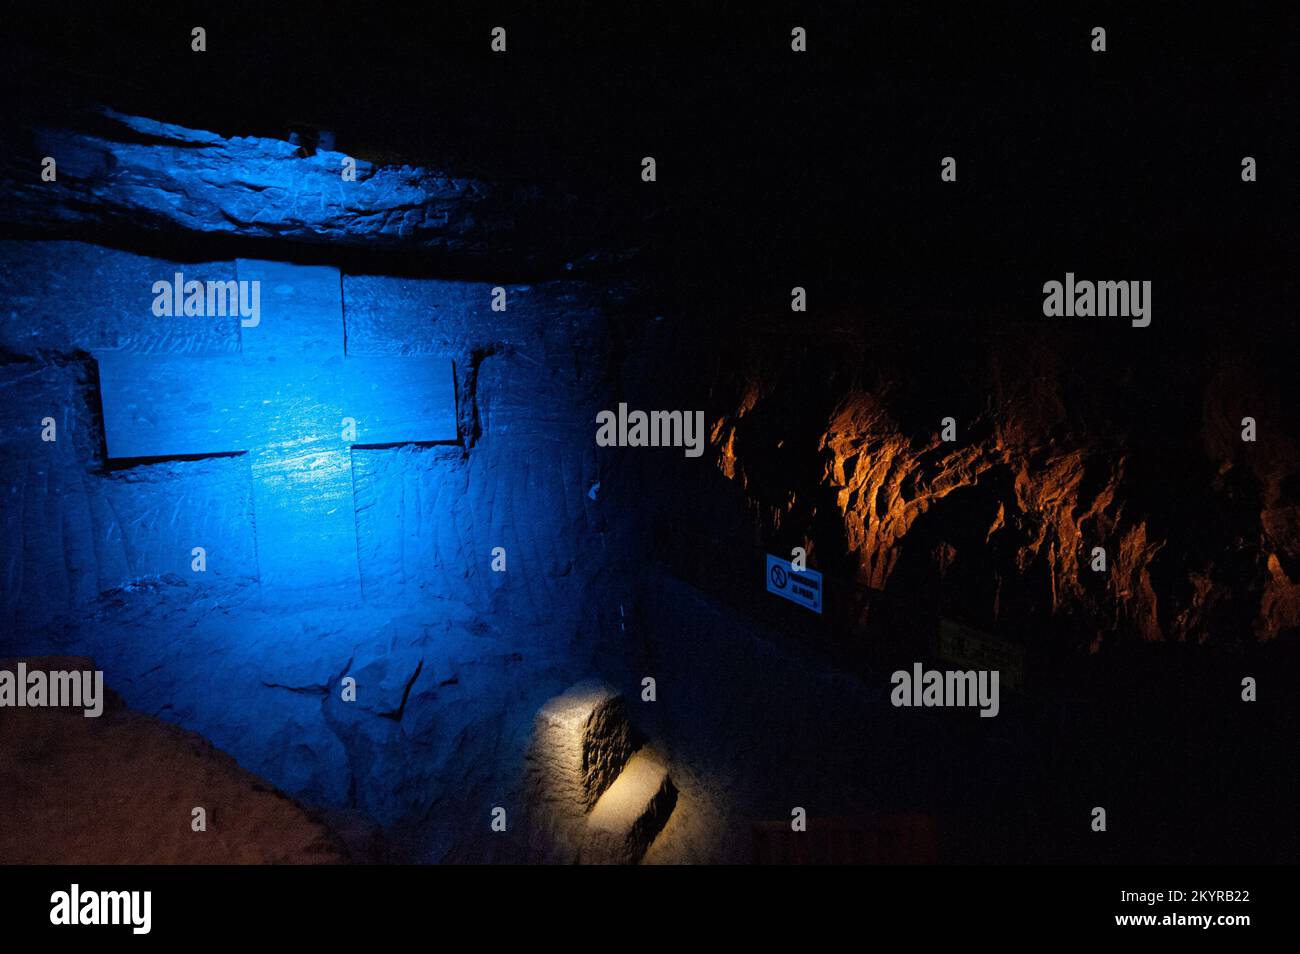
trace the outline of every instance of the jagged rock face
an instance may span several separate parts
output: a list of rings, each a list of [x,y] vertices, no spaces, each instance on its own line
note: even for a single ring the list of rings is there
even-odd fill
[[[1220,369],[1207,388],[1202,416],[1205,453],[1215,467],[1214,491],[1230,499],[1241,495],[1240,485],[1244,483],[1255,489],[1249,500],[1252,515],[1258,505],[1258,539],[1253,538],[1257,528],[1251,523],[1252,536],[1236,542],[1238,546],[1252,553],[1266,568],[1259,595],[1259,612],[1253,624],[1257,638],[1268,639],[1300,625],[1300,448],[1289,434],[1273,434],[1263,442],[1242,442],[1241,414],[1227,412],[1232,407],[1269,407],[1272,402],[1264,384],[1253,374],[1236,364]],[[1209,615],[1225,594],[1215,588],[1209,573],[1196,575],[1198,597],[1192,609],[1197,618]]]
[[[87,719],[78,708],[0,708],[0,862],[7,864],[229,864],[341,863],[349,860],[349,853],[325,824],[198,735],[125,707],[106,686],[108,698],[102,715]],[[86,658],[43,657],[24,659],[29,671],[93,671],[96,663]],[[194,831],[194,808],[204,808],[205,831]],[[14,672],[16,660],[0,665]]]
[[[1266,384],[1245,388],[1229,357],[1181,389],[1173,410],[1125,419],[1097,397],[1111,385],[1105,380],[1086,382],[1061,343],[1029,334],[1019,344],[1001,341],[961,359],[961,385],[947,388],[932,378],[925,355],[877,355],[861,340],[799,360],[751,347],[748,370],[726,382],[727,403],[716,411],[712,432],[720,471],[740,485],[765,533],[813,548],[814,564],[988,628],[1050,629],[1093,650],[1110,639],[1183,640],[1271,638],[1297,625],[1297,525],[1300,460]],[[1269,417],[1271,433],[1254,444],[1241,441],[1241,417]],[[956,419],[956,441],[941,440],[942,417]],[[1093,572],[1094,546],[1106,549],[1106,572]]]
[[[101,225],[330,244],[445,253],[446,261],[487,260],[520,267],[563,264],[588,252],[579,235],[574,197],[522,183],[496,182],[409,165],[377,165],[341,152],[321,151],[308,155],[288,141],[251,137],[224,138],[212,133],[102,109],[92,129],[39,126],[27,131],[31,141],[7,150],[8,154],[57,157],[57,179],[47,183],[27,169],[6,169],[3,221],[38,228]],[[345,161],[355,161],[355,181],[344,180]]]
[[[907,438],[871,394],[849,395],[829,422],[823,445],[826,486],[833,488],[849,551],[858,558],[860,583],[886,591],[918,520],[963,491],[999,483],[1010,488],[990,515],[987,504],[953,508],[969,519],[978,514],[984,527],[983,540],[969,536],[964,546],[1007,551],[1011,565],[993,567],[993,623],[999,621],[1002,588],[1015,585],[1018,577],[1039,572],[1046,574],[1045,605],[1054,614],[1093,600],[1087,577],[1091,548],[1084,543],[1095,540],[1111,544],[1109,588],[1115,598],[1116,628],[1128,622],[1147,638],[1160,638],[1148,566],[1161,545],[1147,543],[1145,521],[1126,520],[1119,495],[1124,476],[1124,457],[1104,459],[1101,485],[1085,488],[1089,456],[1083,448],[1061,449],[1036,444],[1031,435],[1002,433],[975,444],[948,448],[937,436],[919,446]],[[930,553],[930,561],[941,581],[961,555],[954,534],[937,541]]]

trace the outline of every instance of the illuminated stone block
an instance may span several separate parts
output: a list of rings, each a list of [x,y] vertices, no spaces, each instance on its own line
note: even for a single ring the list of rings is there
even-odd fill
[[[537,714],[532,752],[540,787],[548,800],[571,803],[584,812],[593,806],[622,770],[634,748],[624,700],[616,691],[602,684],[589,682],[579,684],[545,704]]]
[[[457,434],[454,382],[450,359],[430,356],[346,357],[339,274],[334,268],[240,261],[239,279],[261,282],[263,308],[256,326],[241,328],[241,355],[200,357],[114,352],[97,353],[107,453],[112,460],[249,453],[253,481],[258,567],[261,583],[279,588],[330,585],[354,588],[359,584],[351,460],[351,447],[455,441]]]
[[[647,748],[638,748],[636,733],[628,721],[626,705],[621,694],[599,682],[582,682],[546,703],[537,714],[532,744],[528,756],[528,801],[539,810],[532,823],[534,843],[541,846],[537,861],[628,864],[640,860],[671,814],[678,798],[663,758]]]

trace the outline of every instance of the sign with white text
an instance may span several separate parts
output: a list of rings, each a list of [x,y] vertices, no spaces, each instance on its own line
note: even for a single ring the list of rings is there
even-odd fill
[[[767,590],[810,609],[819,614],[822,612],[822,577],[820,573],[807,569],[800,571],[794,570],[790,561],[768,554],[766,569]]]

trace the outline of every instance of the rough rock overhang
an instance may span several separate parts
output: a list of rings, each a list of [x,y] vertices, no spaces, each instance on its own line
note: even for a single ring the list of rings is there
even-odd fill
[[[342,151],[308,151],[282,139],[222,136],[103,108],[59,125],[32,125],[18,134],[31,140],[10,144],[2,175],[7,198],[0,208],[0,223],[54,231],[106,225],[191,233],[422,252],[465,264],[508,262],[519,270],[548,271],[592,262],[591,249],[602,246],[590,217],[570,191],[523,182],[493,181],[415,165],[376,165]],[[43,182],[40,163],[47,155],[57,161],[57,180]],[[344,162],[355,158],[355,181],[344,181]]]

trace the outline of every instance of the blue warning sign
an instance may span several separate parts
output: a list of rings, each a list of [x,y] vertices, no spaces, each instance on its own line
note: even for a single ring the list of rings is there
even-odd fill
[[[766,581],[767,590],[821,614],[822,610],[822,577],[820,573],[807,569],[800,571],[794,570],[790,561],[767,554]]]

